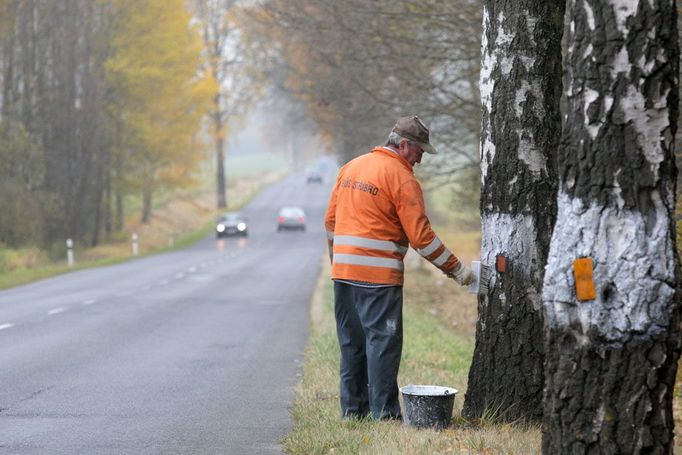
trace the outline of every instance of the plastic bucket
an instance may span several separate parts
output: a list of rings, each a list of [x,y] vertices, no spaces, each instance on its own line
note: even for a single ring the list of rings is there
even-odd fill
[[[455,395],[459,392],[453,388],[431,385],[409,385],[399,388],[402,394],[404,407],[403,419],[406,426],[410,426],[418,428],[428,428],[443,429],[449,426],[453,410]]]

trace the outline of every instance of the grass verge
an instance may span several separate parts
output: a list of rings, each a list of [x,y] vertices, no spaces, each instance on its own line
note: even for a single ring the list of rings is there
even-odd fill
[[[520,425],[496,425],[485,420],[474,424],[455,417],[451,426],[444,431],[414,430],[396,422],[379,422],[340,419],[338,388],[338,371],[339,353],[334,326],[332,286],[329,276],[328,260],[324,260],[325,268],[322,273],[311,306],[311,328],[309,346],[306,351],[303,375],[292,412],[294,430],[283,439],[284,450],[292,454],[426,454],[449,453],[488,453],[531,454],[540,452],[540,433],[538,428]],[[403,354],[398,385],[417,384],[434,384],[454,387],[460,391],[455,401],[454,416],[460,415],[473,348],[475,325],[476,299],[437,272],[408,259],[404,297],[404,335]],[[476,235],[450,233],[442,236],[462,258],[479,248]]]

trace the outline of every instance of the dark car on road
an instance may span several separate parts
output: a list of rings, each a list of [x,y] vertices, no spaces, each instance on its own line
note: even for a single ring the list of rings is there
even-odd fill
[[[323,182],[323,178],[321,173],[317,171],[312,170],[307,172],[306,183],[317,183],[322,184]]]
[[[225,214],[219,218],[216,223],[216,234],[217,238],[233,235],[244,236],[245,238],[248,234],[247,217],[238,211]]]
[[[302,208],[294,206],[285,206],[280,209],[277,218],[277,231],[288,230],[300,230],[305,231],[305,213]]]

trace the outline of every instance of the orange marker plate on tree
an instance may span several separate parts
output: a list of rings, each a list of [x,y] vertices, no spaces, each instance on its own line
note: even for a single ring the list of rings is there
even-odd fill
[[[506,258],[503,254],[500,254],[496,255],[496,269],[498,273],[505,273],[506,271]]]
[[[581,258],[574,260],[573,264],[575,280],[576,294],[578,300],[582,302],[583,301],[594,300],[596,297],[596,292],[593,275],[593,264],[591,258]]]

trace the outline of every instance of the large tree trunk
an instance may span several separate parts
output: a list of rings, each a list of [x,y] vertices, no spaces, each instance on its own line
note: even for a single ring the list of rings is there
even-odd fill
[[[3,86],[2,95],[2,108],[0,117],[6,121],[10,114],[13,102],[13,98],[14,92],[13,88],[14,82],[15,39],[16,31],[12,22],[12,27],[8,32],[8,36],[4,41],[2,61],[3,76],[2,77]],[[18,2],[14,1],[7,9],[10,13],[12,17],[13,22],[16,18],[18,7]]]
[[[558,219],[553,235],[545,279],[543,296],[546,320],[546,378],[543,436],[543,453],[672,453],[673,439],[672,398],[680,346],[679,315],[679,260],[676,252],[674,219],[676,170],[672,151],[678,112],[678,57],[675,0],[603,2],[595,0],[570,0],[567,7],[564,85],[566,89],[567,118],[559,154],[560,189],[558,200]],[[574,259],[585,257],[593,263],[594,297],[576,298]]]
[[[225,134],[224,130],[225,126],[222,113],[220,99],[220,93],[214,97],[215,110],[212,114],[214,124],[215,144],[216,169],[217,173],[216,178],[216,186],[217,208],[222,209],[227,207],[226,186],[225,165],[224,142]]]
[[[115,200],[116,204],[115,209],[114,228],[116,232],[122,231],[124,226],[124,197],[123,192],[120,181],[116,183],[115,196]]]
[[[217,201],[217,207],[222,209],[227,207],[226,188],[225,166],[224,163],[225,159],[224,150],[224,141],[222,137],[218,137],[216,140],[216,161],[217,177],[216,181]]]
[[[542,411],[543,367],[543,325],[541,299],[543,272],[556,213],[556,158],[561,124],[559,104],[561,92],[561,42],[564,0],[507,2],[502,0],[487,0],[484,10],[483,54],[480,87],[483,107],[481,149],[482,189],[481,201],[482,239],[481,262],[494,270],[489,291],[479,297],[476,343],[463,410],[464,417],[476,418],[486,414],[505,420],[540,420]],[[504,257],[505,267],[495,268],[498,254]]]
[[[104,191],[104,202],[103,206],[104,228],[105,236],[106,240],[110,240],[113,227],[112,222],[112,199],[111,176],[111,172],[107,169],[104,176],[105,180]]]
[[[91,246],[97,246],[99,242],[102,220],[102,201],[104,193],[103,181],[104,179],[103,174],[104,170],[100,168],[98,171],[97,176],[95,189],[94,212],[94,222],[92,234]]]
[[[141,221],[143,224],[147,224],[150,220],[152,208],[152,188],[143,188],[142,194],[143,196],[143,201]]]

